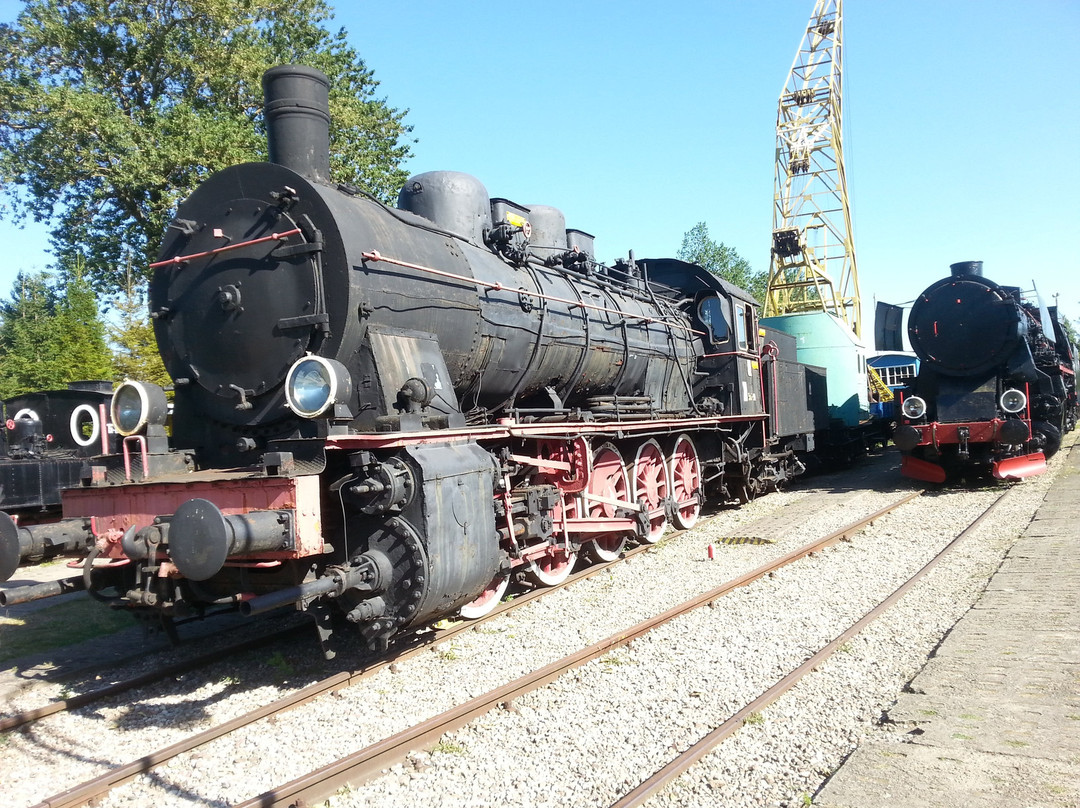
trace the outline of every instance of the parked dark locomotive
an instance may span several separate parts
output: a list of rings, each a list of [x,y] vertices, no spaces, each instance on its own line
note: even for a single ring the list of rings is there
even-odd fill
[[[33,533],[19,527],[56,521],[60,517],[61,489],[79,485],[82,469],[88,457],[113,452],[115,436],[110,435],[108,412],[112,391],[110,382],[76,382],[67,389],[23,394],[3,402],[3,429],[0,433],[0,509],[5,513],[0,515],[0,581],[8,581],[20,564],[36,562],[63,553],[85,553],[88,547],[84,530],[74,534],[62,529],[40,527]]]
[[[64,492],[64,522],[93,540],[83,575],[92,593],[124,606],[179,616],[235,603],[250,614],[293,602],[314,614],[324,640],[341,614],[376,648],[400,630],[455,612],[476,617],[495,606],[511,578],[523,574],[544,586],[566,578],[579,555],[615,559],[629,540],[654,542],[670,521],[683,528],[695,523],[705,496],[742,500],[794,476],[828,418],[823,372],[795,363],[795,339],[757,324],[755,302],[745,293],[698,267],[675,260],[621,261],[608,268],[592,260],[593,236],[567,228],[558,209],[491,199],[477,179],[450,171],[421,174],[408,181],[395,209],[329,181],[326,77],[306,67],[280,67],[263,77],[271,161],[230,167],[207,180],[183,205],[171,225],[151,286],[151,311],[162,356],[176,386],[171,443],[164,433],[165,395],[155,386],[128,381],[115,392],[112,415],[123,442],[118,453],[94,459],[80,487]]]
[[[1041,473],[1060,446],[1062,434],[1075,426],[1077,416],[1076,369],[1074,351],[1058,319],[1056,307],[1025,301],[1019,288],[1002,286],[982,276],[982,261],[951,264],[952,275],[929,286],[914,303],[909,318],[908,337],[922,364],[903,396],[902,418],[893,440],[903,453],[902,473],[917,479],[938,483],[962,475],[986,475],[1001,479],[1019,479]]]

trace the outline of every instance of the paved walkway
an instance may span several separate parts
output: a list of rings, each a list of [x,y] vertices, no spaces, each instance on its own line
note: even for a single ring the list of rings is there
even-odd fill
[[[1078,444],[1024,534],[1011,549],[983,595],[953,629],[887,716],[903,728],[910,727],[909,745],[877,739],[860,746],[813,801],[823,808],[989,808],[1080,807],[1080,448]]]

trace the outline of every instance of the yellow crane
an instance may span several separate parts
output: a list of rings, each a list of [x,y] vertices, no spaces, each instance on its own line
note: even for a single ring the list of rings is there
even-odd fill
[[[776,142],[772,252],[764,313],[765,317],[823,310],[844,321],[857,338],[861,338],[861,305],[842,147],[842,37],[843,33],[842,0],[818,0],[779,99]]]

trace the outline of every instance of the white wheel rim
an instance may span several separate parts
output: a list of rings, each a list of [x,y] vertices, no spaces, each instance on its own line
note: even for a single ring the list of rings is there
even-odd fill
[[[656,440],[649,440],[640,446],[636,454],[632,479],[634,501],[639,502],[644,498],[650,511],[661,508],[671,492],[671,474],[663,452]],[[652,519],[646,542],[652,544],[660,540],[666,530],[668,523],[666,514]],[[643,461],[643,456],[652,457],[659,462]],[[647,478],[653,478],[650,485],[645,484]]]
[[[673,446],[669,469],[672,495],[677,500],[674,515],[674,522],[679,529],[688,530],[696,524],[700,513],[701,505],[700,500],[692,505],[680,505],[680,495],[689,495],[693,491],[687,491],[689,477],[691,482],[696,481],[696,488],[700,489],[701,481],[701,470],[696,448],[688,435],[680,435]],[[680,452],[680,448],[685,446],[689,451]]]
[[[485,616],[495,609],[500,602],[509,585],[509,576],[505,575],[494,579],[487,589],[473,601],[462,607],[459,611],[462,618],[469,619],[475,619]]]

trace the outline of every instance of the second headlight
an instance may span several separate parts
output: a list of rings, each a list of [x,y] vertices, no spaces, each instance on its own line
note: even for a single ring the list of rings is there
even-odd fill
[[[125,437],[139,433],[149,424],[163,425],[168,417],[168,404],[165,392],[160,386],[150,383],[127,380],[115,390],[110,408],[112,421],[118,433]]]
[[[1006,412],[1012,414],[1023,411],[1027,405],[1027,397],[1024,392],[1017,389],[1008,389],[1001,395],[1000,402],[1001,408]]]
[[[902,410],[905,417],[909,419],[914,420],[921,418],[926,412],[927,407],[925,400],[917,396],[909,396],[903,401]]]
[[[345,366],[335,360],[312,355],[297,360],[287,373],[285,389],[287,404],[292,411],[305,418],[319,418],[338,403],[346,403],[351,390],[351,377]]]

